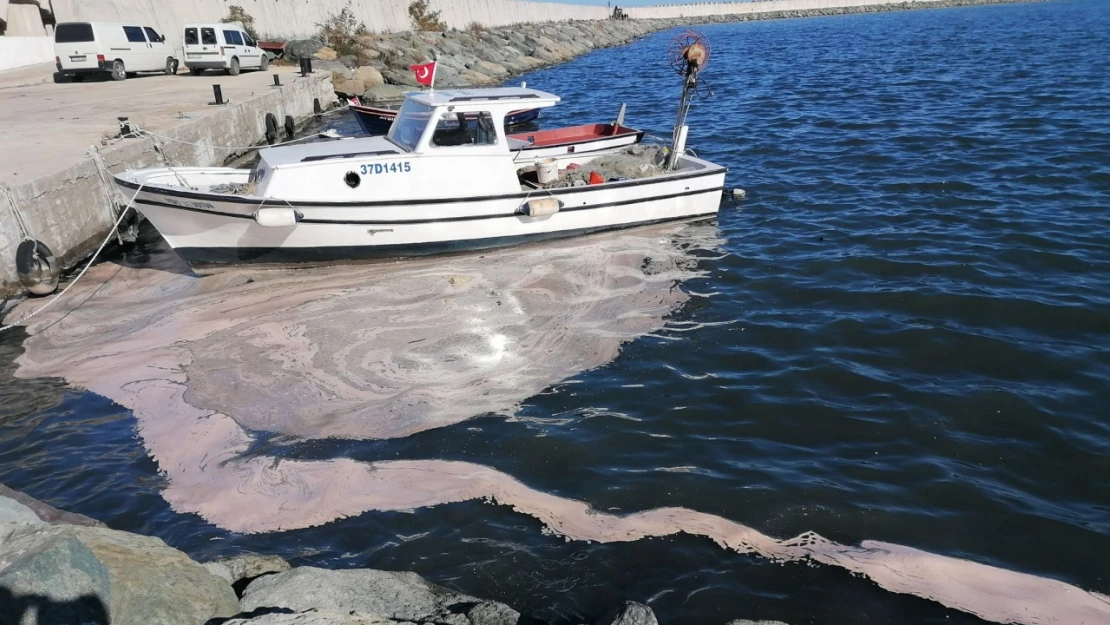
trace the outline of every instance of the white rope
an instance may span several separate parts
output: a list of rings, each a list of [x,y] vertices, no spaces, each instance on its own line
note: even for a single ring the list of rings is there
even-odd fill
[[[119,215],[111,230],[94,253],[85,266],[75,278],[60,292],[45,304],[19,321],[5,326],[0,326],[0,333],[23,324],[52,305],[65,295],[67,291],[82,278],[95,261],[113,235],[118,229],[128,211],[131,207],[135,199],[142,190],[145,183],[140,185],[138,189],[124,208]]]
[[[15,197],[14,191],[4,183],[0,183],[0,192],[3,192],[10,210],[13,215],[23,241],[32,241],[35,239],[30,235],[30,230],[23,216]]]

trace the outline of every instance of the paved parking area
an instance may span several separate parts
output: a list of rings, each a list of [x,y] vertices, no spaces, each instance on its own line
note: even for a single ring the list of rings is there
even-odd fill
[[[272,89],[272,73],[282,74],[283,83],[292,80],[296,67],[271,67],[269,72],[245,72],[235,77],[213,71],[194,77],[183,69],[175,76],[160,74],[142,75],[118,82],[106,78],[90,77],[83,82],[55,84],[53,80],[53,63],[0,72],[0,181],[13,186],[70,167],[86,157],[87,148],[119,133],[117,117],[124,116],[153,132],[165,131],[185,119],[196,119],[210,114],[218,108],[211,105],[213,84],[220,84],[225,98],[235,102]]]

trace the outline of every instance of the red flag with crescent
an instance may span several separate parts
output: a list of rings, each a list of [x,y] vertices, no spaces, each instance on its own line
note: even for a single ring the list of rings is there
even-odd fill
[[[427,63],[414,65],[410,65],[410,69],[414,71],[416,80],[420,85],[431,86],[433,83],[436,61]]]

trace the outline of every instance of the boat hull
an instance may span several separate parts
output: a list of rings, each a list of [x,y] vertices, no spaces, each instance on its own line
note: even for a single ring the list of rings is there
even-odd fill
[[[302,218],[294,225],[275,227],[262,226],[252,217],[260,207],[283,207],[284,202],[256,200],[145,186],[117,179],[126,192],[136,196],[133,205],[147,217],[169,244],[190,264],[317,263],[436,254],[495,248],[667,221],[714,217],[719,208],[726,169],[706,163],[708,169],[690,174],[554,190],[491,197],[362,204],[289,202]],[[564,207],[555,214],[535,218],[521,213],[529,200],[556,197]]]

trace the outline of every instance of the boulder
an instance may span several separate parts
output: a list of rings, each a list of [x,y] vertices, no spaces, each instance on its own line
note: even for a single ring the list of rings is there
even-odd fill
[[[0,496],[0,523],[9,524],[19,524],[44,525],[45,523],[31,508],[13,499]]]
[[[479,60],[475,65],[473,69],[486,75],[496,78],[508,76],[509,72],[506,68],[498,64],[487,61],[483,61]]]
[[[303,58],[308,58],[313,57],[316,52],[325,45],[322,41],[311,39],[295,40],[287,42],[284,51],[284,57],[296,62]]]
[[[222,623],[222,625],[401,625],[396,622],[376,615],[353,612],[349,613],[339,613],[327,611],[310,610],[305,612],[268,612],[252,618],[248,617],[235,618]]]
[[[326,612],[375,614],[396,621],[433,622],[439,625],[499,625],[516,624],[521,615],[506,605],[481,600],[428,582],[415,573],[357,569],[335,571],[311,567],[299,567],[286,572],[259,578],[247,586],[239,606],[244,611],[283,609],[299,612],[315,609]]]
[[[354,73],[353,79],[361,81],[364,85],[363,91],[381,85],[385,83],[382,73],[376,68],[369,66],[363,66],[357,68]]]
[[[312,58],[325,61],[335,61],[339,58],[339,54],[332,48],[325,46],[315,51]]]
[[[292,567],[283,558],[273,555],[243,554],[238,556],[207,562],[202,565],[208,572],[224,580],[229,584],[233,585],[243,580],[250,580],[266,574],[278,573],[290,570]]]
[[[658,622],[651,608],[646,605],[632,601],[626,601],[623,606],[614,612],[611,612],[598,621],[596,625],[658,625]]]
[[[354,75],[354,70],[336,61],[317,61],[313,60],[313,71],[331,71],[333,82],[338,81],[351,79]]]
[[[348,97],[358,96],[366,91],[366,85],[360,80],[355,79],[343,80],[334,80],[333,74],[333,87],[337,95]]]
[[[44,526],[24,525],[3,525],[0,531],[0,615],[19,614],[13,622],[23,625],[44,625],[48,623],[88,623],[122,625],[200,625],[213,618],[231,616],[238,612],[237,599],[230,585],[161,540],[103,528],[67,525]]]
[[[385,84],[367,90],[362,96],[362,101],[366,103],[396,102],[403,99],[403,94],[410,90],[398,86]]]
[[[346,67],[353,70],[357,69],[359,65],[358,57],[355,55],[345,55],[338,58],[337,61],[342,64]]]
[[[407,86],[410,87],[418,87],[419,85],[416,80],[413,71],[406,68],[405,70],[392,69],[382,72],[386,84]]]
[[[60,510],[33,498],[25,494],[11,489],[0,483],[0,497],[13,500],[27,507],[40,519],[50,524],[67,524],[104,527],[103,523],[83,515]]]

